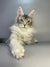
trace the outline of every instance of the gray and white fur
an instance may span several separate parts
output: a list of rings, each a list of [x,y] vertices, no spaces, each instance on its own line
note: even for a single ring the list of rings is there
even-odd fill
[[[16,24],[12,25],[10,28],[11,32],[10,39],[10,44],[9,45],[11,52],[13,55],[14,56],[18,59],[23,57],[25,52],[24,45],[26,44],[30,45],[31,44],[35,44],[33,43],[37,42],[37,39],[36,41],[34,37],[35,31],[32,25],[33,23],[33,19],[35,12],[35,10],[32,10],[30,14],[29,12],[29,15],[25,15],[23,12],[22,8],[20,6],[17,11],[17,16],[16,20],[17,20]]]

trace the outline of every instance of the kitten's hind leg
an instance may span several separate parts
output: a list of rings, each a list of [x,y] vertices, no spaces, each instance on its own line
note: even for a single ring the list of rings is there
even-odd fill
[[[34,43],[38,43],[38,40],[34,39]]]

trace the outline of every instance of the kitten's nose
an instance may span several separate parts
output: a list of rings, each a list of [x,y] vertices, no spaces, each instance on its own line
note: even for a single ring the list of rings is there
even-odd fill
[[[24,24],[24,28],[26,25],[27,24]]]
[[[27,22],[25,20],[24,24],[24,28],[26,26]]]

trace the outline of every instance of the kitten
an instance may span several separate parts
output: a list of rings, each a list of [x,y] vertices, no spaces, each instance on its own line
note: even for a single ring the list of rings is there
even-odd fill
[[[10,27],[11,32],[12,32],[10,36],[10,42],[9,47],[10,45],[11,52],[13,55],[14,56],[18,59],[18,58],[22,58],[24,56],[25,50],[23,46],[25,44],[29,44],[27,45],[34,44],[34,42],[37,42],[37,40],[34,40],[34,36],[35,32],[33,26],[32,27],[33,22],[33,18],[35,11],[33,9],[29,15],[25,15],[23,12],[22,8],[20,6],[17,11],[17,16],[16,20],[17,20],[16,24]]]

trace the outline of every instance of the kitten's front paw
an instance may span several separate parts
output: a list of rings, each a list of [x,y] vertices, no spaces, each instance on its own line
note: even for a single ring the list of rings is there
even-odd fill
[[[18,59],[22,58],[23,56],[24,58],[24,54],[25,50],[24,49],[20,50],[22,49],[14,49],[12,50],[11,51],[12,55],[14,56]]]

